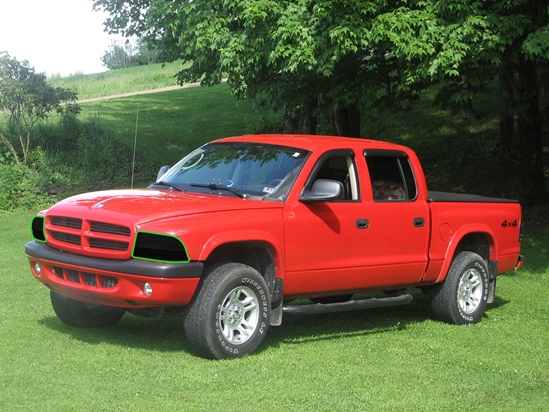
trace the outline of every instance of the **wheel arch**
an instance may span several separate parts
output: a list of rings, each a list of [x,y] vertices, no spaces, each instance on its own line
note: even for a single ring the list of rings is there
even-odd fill
[[[498,260],[498,255],[497,244],[495,240],[495,236],[490,228],[484,225],[472,225],[474,226],[460,228],[453,236],[446,253],[443,265],[436,283],[442,282],[446,276],[453,260],[460,252],[467,251],[475,252],[485,260],[488,267],[491,267],[490,262]]]
[[[246,264],[259,272],[264,278],[271,294],[271,303],[273,307],[278,305],[282,301],[283,287],[283,279],[284,277],[281,252],[272,241],[270,241],[263,236],[246,236],[239,232],[237,241],[233,235],[216,236],[211,239],[205,246],[199,259],[205,263],[205,271],[210,267],[221,262],[230,262]]]

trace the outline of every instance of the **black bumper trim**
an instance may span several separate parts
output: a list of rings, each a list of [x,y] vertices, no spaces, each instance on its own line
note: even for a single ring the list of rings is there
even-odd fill
[[[174,263],[157,262],[137,259],[121,260],[95,258],[73,254],[57,250],[50,247],[46,244],[33,241],[29,241],[25,247],[25,251],[31,260],[33,258],[41,260],[45,260],[59,263],[60,266],[67,265],[72,265],[84,268],[94,269],[136,275],[161,278],[200,278],[204,266],[202,262]]]

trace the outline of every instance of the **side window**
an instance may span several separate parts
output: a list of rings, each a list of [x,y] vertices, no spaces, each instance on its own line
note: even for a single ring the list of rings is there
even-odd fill
[[[358,185],[354,156],[351,151],[337,151],[324,156],[320,159],[307,183],[307,187],[311,187],[314,182],[319,179],[327,179],[339,181],[343,184],[344,197],[340,200],[346,201],[359,200]]]
[[[393,152],[389,151],[381,151],[371,150],[365,152],[371,182],[374,201],[409,201],[414,200],[417,196],[417,188],[412,169],[410,165],[409,160],[405,153],[397,151]]]

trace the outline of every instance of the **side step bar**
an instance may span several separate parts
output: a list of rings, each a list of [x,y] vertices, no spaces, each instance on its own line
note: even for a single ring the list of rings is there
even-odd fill
[[[292,306],[284,306],[283,312],[289,314],[309,315],[325,313],[349,311],[374,308],[403,305],[408,304],[413,300],[413,296],[410,294],[404,294],[396,297],[378,298],[373,298],[361,300],[351,300],[347,302],[324,304],[315,304]]]

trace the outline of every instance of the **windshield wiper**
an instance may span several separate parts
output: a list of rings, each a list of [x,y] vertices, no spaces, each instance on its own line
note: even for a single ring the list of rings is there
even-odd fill
[[[246,197],[246,195],[241,193],[236,189],[224,186],[220,186],[215,184],[213,184],[191,183],[190,186],[193,187],[198,187],[207,188],[211,190],[218,190],[227,191],[234,194],[239,197],[244,198]]]
[[[184,190],[170,183],[162,181],[159,181],[154,183],[156,185],[168,186],[171,189],[178,190],[176,191],[181,191],[183,192]]]

